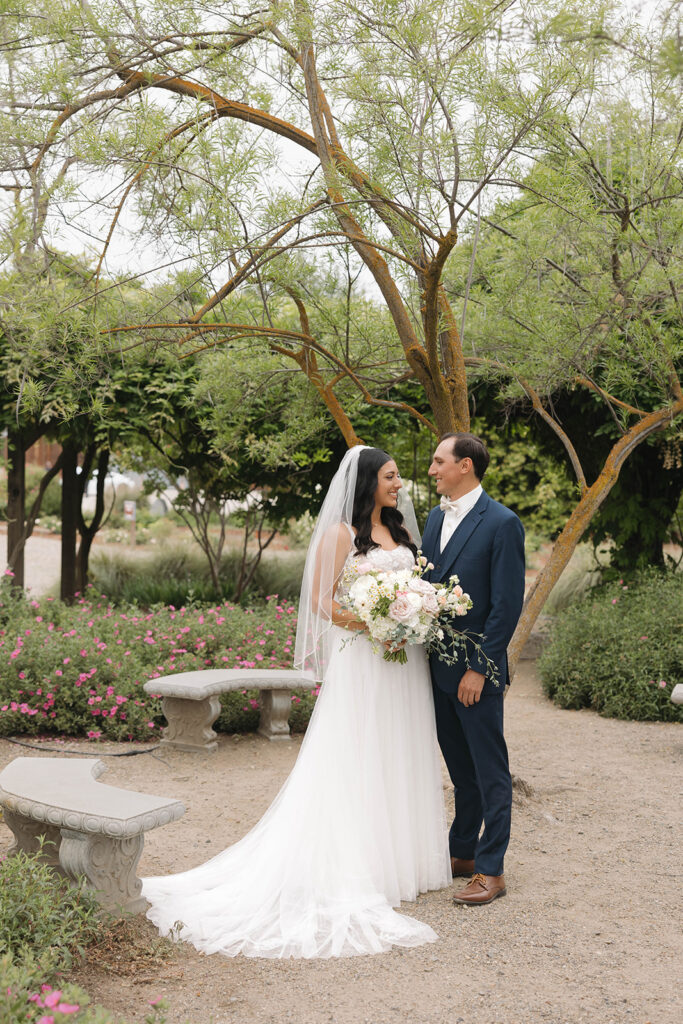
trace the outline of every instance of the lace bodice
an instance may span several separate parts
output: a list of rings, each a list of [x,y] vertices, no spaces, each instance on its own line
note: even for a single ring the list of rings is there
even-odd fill
[[[400,545],[393,549],[373,548],[366,554],[358,554],[354,546],[347,557],[345,567],[352,567],[363,562],[369,562],[375,570],[387,571],[411,568],[415,561],[414,557],[410,549],[404,545]]]

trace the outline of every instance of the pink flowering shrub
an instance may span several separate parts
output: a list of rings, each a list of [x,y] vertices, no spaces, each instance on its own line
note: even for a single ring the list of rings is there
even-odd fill
[[[70,607],[50,598],[30,600],[11,598],[3,588],[0,592],[0,735],[37,734],[79,735],[93,740],[150,740],[157,736],[164,720],[159,700],[148,696],[142,688],[148,680],[185,671],[219,668],[291,667],[296,627],[296,608],[274,596],[253,610],[227,603],[200,608],[155,607],[147,611],[133,606],[117,608],[91,590]],[[256,729],[259,713],[256,691],[225,696],[218,727],[231,732]],[[314,698],[294,696],[294,727],[304,727]]]
[[[27,949],[22,958],[13,957],[9,952],[0,958],[0,1021],[9,1024],[126,1024],[102,1006],[92,1004],[89,995],[77,985],[60,981],[58,975],[58,964],[49,952],[35,956]],[[146,1024],[165,1024],[165,1002],[151,1001],[145,1019]]]

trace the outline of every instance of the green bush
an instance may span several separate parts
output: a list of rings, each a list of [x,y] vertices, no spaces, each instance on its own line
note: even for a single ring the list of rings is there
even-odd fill
[[[83,989],[73,983],[62,983],[58,977],[59,963],[50,952],[36,955],[27,950],[22,959],[18,960],[10,953],[0,956],[0,1020],[5,1024],[34,1024],[41,1021],[52,1021],[56,1024],[116,1024],[111,1012],[98,1005],[91,1004],[90,998]],[[146,1024],[165,1024],[164,1003],[160,1003],[149,1009],[145,1018]]]
[[[56,875],[47,863],[38,856],[19,851],[14,856],[6,856],[0,863],[0,952],[11,954],[20,959],[26,950],[43,953],[51,951],[63,966],[69,966],[74,955],[81,956],[87,944],[97,936],[102,912],[92,890],[71,885],[65,878]]]
[[[0,590],[0,734],[35,734],[84,735],[91,739],[135,740],[155,738],[164,720],[159,700],[144,693],[143,684],[153,678],[179,672],[215,668],[291,668],[296,621],[296,607],[275,597],[251,609],[226,603],[203,607],[158,606],[143,610],[134,606],[115,608],[104,598],[87,595],[70,607],[52,598],[31,601],[12,595],[5,584]],[[241,721],[243,706],[255,710],[241,694],[225,701]],[[234,731],[254,725],[239,725],[228,714],[221,727]]]
[[[652,571],[635,576],[629,583],[623,580],[599,587],[581,602],[571,606],[556,617],[551,632],[551,641],[539,660],[542,683],[550,698],[563,708],[590,708],[611,717],[644,721],[674,721],[683,717],[681,708],[670,701],[672,686],[683,681],[683,575]]]
[[[237,551],[228,551],[222,560],[220,570],[221,586],[218,593],[211,579],[205,557],[194,547],[183,545],[164,545],[152,554],[142,557],[121,552],[113,554],[94,552],[90,564],[92,582],[96,589],[105,594],[116,604],[136,604],[144,607],[161,604],[180,606],[192,603],[231,600],[234,594],[240,556]],[[305,554],[301,552],[278,556],[267,556],[262,559],[248,593],[249,600],[263,598],[274,593],[291,600],[297,599],[300,590]]]
[[[101,936],[103,926],[111,926],[109,915],[100,907],[92,890],[71,884],[53,871],[39,854],[18,853],[0,858],[0,1021],[9,1024],[48,1024],[114,1024],[113,1014],[100,1006],[92,1005],[89,996],[77,985],[60,980],[64,970],[83,960],[89,947]],[[160,1001],[148,1009],[146,1024],[163,1024],[165,1004]]]

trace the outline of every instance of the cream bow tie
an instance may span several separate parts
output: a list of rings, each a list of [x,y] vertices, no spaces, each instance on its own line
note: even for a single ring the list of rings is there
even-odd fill
[[[441,495],[440,502],[440,509],[445,513],[450,511],[457,513],[460,511],[460,506],[458,500],[453,500]]]

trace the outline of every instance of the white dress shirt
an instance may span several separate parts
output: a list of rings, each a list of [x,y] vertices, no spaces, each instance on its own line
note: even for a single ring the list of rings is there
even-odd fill
[[[445,510],[441,531],[440,544],[441,552],[444,549],[457,527],[468,513],[473,509],[480,497],[483,491],[482,485],[480,484],[471,491],[462,496],[455,501],[456,508]]]

